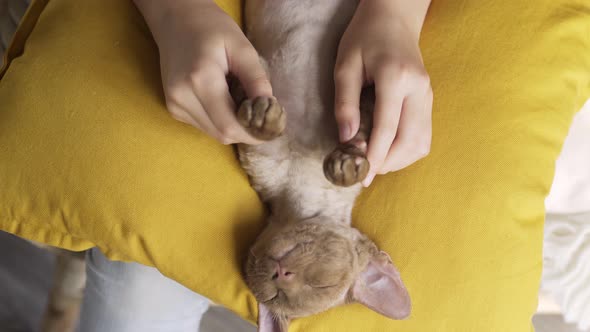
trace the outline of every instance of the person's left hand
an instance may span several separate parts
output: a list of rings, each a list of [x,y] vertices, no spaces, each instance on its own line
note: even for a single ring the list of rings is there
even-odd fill
[[[401,169],[428,155],[430,148],[432,132],[431,126],[433,94],[428,75],[424,67],[418,42],[420,32],[428,2],[421,0],[424,6],[409,5],[400,11],[403,5],[391,5],[400,2],[389,0],[366,0],[360,2],[356,12],[340,42],[334,75],[336,88],[335,101],[335,113],[339,128],[340,140],[345,142],[351,139],[358,131],[360,122],[359,105],[361,90],[364,85],[374,84],[376,97],[372,131],[368,146],[367,158],[371,166],[369,173],[363,183],[366,187],[371,183],[376,174],[383,174]],[[416,20],[421,14],[422,20]]]

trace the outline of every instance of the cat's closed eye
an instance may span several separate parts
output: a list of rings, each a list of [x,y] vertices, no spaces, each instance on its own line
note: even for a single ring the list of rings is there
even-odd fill
[[[311,285],[309,286],[315,289],[328,289],[333,288],[339,286],[336,284],[332,284],[334,285]]]

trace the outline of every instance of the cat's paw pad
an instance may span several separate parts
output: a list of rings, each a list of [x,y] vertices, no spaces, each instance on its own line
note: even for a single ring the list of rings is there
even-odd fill
[[[346,144],[338,147],[325,158],[323,167],[326,178],[332,183],[338,186],[348,187],[360,182],[367,176],[369,169],[369,163],[365,156],[364,150],[352,144]]]
[[[281,135],[286,127],[286,114],[284,110],[274,97],[258,97],[254,99],[247,99],[242,102],[237,113],[237,117],[240,124],[254,137],[261,140],[271,140]]]

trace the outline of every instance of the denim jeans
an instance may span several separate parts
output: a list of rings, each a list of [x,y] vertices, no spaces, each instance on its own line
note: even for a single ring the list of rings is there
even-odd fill
[[[209,300],[166,277],[154,268],[135,263],[128,263],[111,261],[104,256],[98,249],[94,248],[88,252],[86,260],[87,264],[87,280],[78,328],[79,332],[194,332],[199,331],[200,322],[209,305]]]

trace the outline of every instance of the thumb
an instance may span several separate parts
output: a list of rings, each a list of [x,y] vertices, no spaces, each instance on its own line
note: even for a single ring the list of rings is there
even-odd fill
[[[360,126],[360,110],[359,105],[361,92],[363,83],[362,70],[362,63],[352,63],[338,63],[336,67],[334,76],[335,82],[335,116],[339,129],[339,137],[341,142],[346,142],[353,138],[358,131]]]
[[[248,97],[252,98],[260,96],[273,96],[272,88],[266,72],[262,65],[258,54],[252,45],[248,42],[247,46],[243,47],[235,54],[228,54],[230,67],[229,70],[240,82]]]

